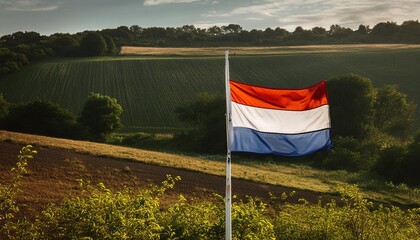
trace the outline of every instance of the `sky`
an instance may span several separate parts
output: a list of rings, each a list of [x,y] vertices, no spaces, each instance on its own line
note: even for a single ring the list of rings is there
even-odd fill
[[[292,31],[298,26],[308,29],[318,26],[328,29],[333,24],[338,24],[344,27],[349,27],[355,30],[361,24],[368,25],[372,27],[379,22],[392,21],[399,24],[407,20],[420,20],[420,0],[280,0],[276,1],[272,0],[0,0],[0,36],[20,31],[34,31],[46,35],[57,33],[74,33],[86,30],[99,30],[121,26],[128,26],[137,25],[141,27],[180,27],[184,25],[192,25],[202,28],[207,28],[215,25],[220,26],[232,23],[241,25],[245,30],[273,28],[280,27]]]

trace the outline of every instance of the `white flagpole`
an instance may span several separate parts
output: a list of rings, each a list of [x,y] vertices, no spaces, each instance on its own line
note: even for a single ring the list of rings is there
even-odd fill
[[[226,88],[225,86],[226,92],[226,124],[227,146],[226,171],[226,211],[225,222],[226,220],[226,240],[231,240],[232,238],[231,208],[232,194],[231,191],[231,137],[232,131],[231,124],[232,126],[231,117],[231,104],[230,87],[229,82],[230,78],[229,73],[229,61],[228,59],[229,51],[225,51],[225,80]]]

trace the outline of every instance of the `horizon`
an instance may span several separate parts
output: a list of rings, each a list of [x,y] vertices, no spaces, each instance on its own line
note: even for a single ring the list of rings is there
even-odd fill
[[[305,29],[310,29],[314,27],[323,27],[328,30],[330,26],[335,24],[356,30],[360,24],[372,27],[378,23],[388,21],[400,24],[405,21],[412,20],[419,20],[420,12],[420,2],[413,0],[403,0],[398,3],[388,0],[382,2],[354,0],[343,0],[339,2],[332,0],[286,0],[281,2],[272,0],[248,0],[244,1],[236,0],[223,1],[211,0],[144,0],[140,1],[128,0],[117,2],[110,0],[93,0],[87,1],[73,0],[0,0],[0,36],[14,33],[20,31],[34,31],[46,36],[56,33],[74,33],[92,30],[93,31],[105,29],[136,25],[146,28],[153,27],[181,27],[185,25],[193,25],[197,28],[208,28],[212,26],[225,26],[231,24],[238,24],[245,30],[275,28],[280,27],[292,32],[296,27],[300,26]]]

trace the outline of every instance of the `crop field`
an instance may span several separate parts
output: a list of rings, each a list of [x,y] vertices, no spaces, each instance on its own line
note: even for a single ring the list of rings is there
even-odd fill
[[[0,79],[0,91],[8,102],[23,103],[37,99],[47,99],[57,103],[78,115],[90,92],[96,92],[115,97],[124,109],[122,120],[127,129],[140,129],[146,131],[171,131],[181,129],[185,125],[177,119],[174,111],[176,107],[194,100],[198,93],[207,92],[224,96],[224,58],[222,50],[220,55],[199,56],[193,54],[189,56],[121,56],[97,58],[57,59],[32,65]],[[401,91],[407,94],[409,98],[420,105],[420,48],[388,48],[362,49],[342,51],[313,51],[283,54],[263,54],[251,55],[231,54],[230,59],[230,78],[243,82],[272,87],[299,88],[311,85],[321,80],[327,80],[340,74],[355,73],[370,78],[376,87],[381,87],[387,84],[398,84]],[[420,115],[417,110],[417,120]]]

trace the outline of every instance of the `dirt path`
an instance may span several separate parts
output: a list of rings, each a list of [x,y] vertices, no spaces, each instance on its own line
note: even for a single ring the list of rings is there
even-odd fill
[[[165,179],[167,174],[174,176],[181,176],[182,180],[176,183],[175,188],[168,192],[168,198],[176,199],[179,194],[184,194],[187,198],[208,199],[216,192],[224,197],[225,185],[225,178],[223,177],[178,169],[134,162],[100,157],[76,153],[65,149],[40,147],[34,146],[38,152],[33,160],[30,160],[28,168],[29,172],[23,179],[21,200],[36,211],[38,211],[50,203],[57,203],[69,195],[76,195],[80,193],[77,180],[91,181],[92,185],[101,182],[111,189],[121,189],[125,186],[134,189],[145,187],[150,184],[158,184]],[[289,193],[294,190],[296,191],[296,195],[288,200],[295,203],[299,197],[314,202],[322,195],[314,192],[298,190],[278,186],[262,184],[242,180],[232,179],[233,195],[241,197],[248,195],[267,199],[271,193],[277,196],[284,192]],[[0,183],[6,183],[10,177],[10,170],[16,162],[18,152],[24,146],[6,142],[0,142]]]

